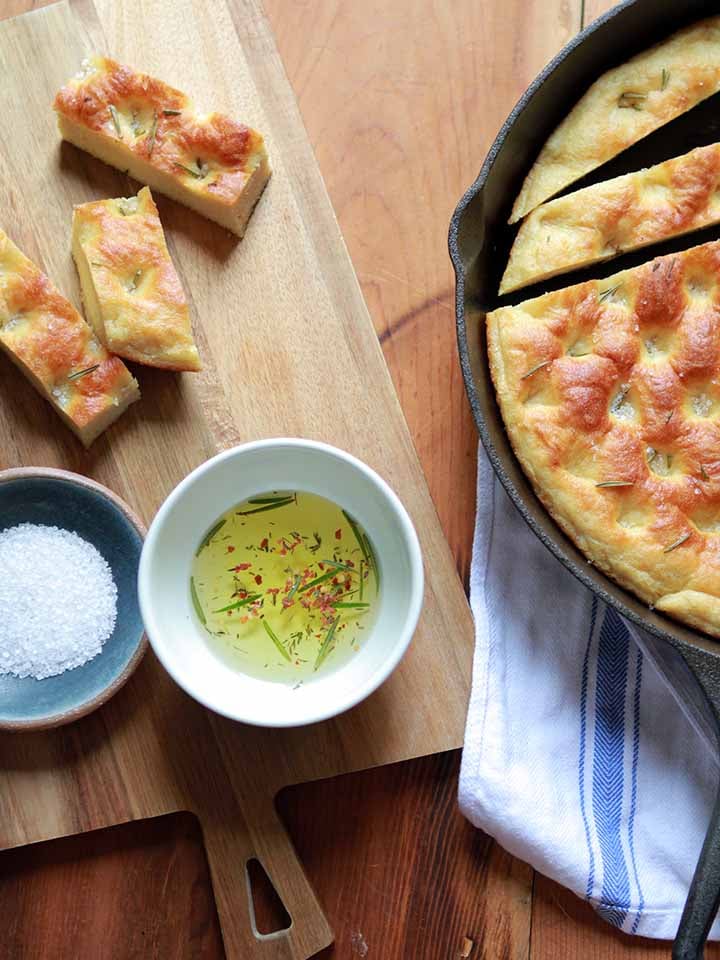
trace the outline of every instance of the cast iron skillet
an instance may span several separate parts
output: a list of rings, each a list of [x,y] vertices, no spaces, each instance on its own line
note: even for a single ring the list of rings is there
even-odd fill
[[[557,526],[535,496],[512,451],[496,403],[487,362],[484,322],[485,313],[502,303],[517,302],[547,290],[593,277],[603,277],[651,257],[719,237],[717,227],[704,231],[550,281],[500,299],[496,291],[516,229],[506,226],[511,207],[525,176],[545,140],[581,94],[600,74],[689,22],[719,12],[718,4],[700,0],[626,0],[574,38],[532,83],[502,127],[475,182],[458,204],[450,225],[449,248],[456,275],[456,311],[459,352],[467,393],[485,450],[502,484],[533,531],[556,557],[586,586],[626,617],[659,640],[654,644],[672,656],[671,646],[681,656],[700,685],[711,710],[715,737],[720,741],[720,643],[652,610],[594,568]],[[648,137],[570,189],[656,163],[700,145],[720,140],[720,93]],[[720,902],[720,798],[716,803],[671,955],[677,960],[695,960],[702,957],[706,938]]]

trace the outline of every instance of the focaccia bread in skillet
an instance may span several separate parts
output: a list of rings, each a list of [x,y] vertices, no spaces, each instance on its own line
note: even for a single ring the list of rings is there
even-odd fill
[[[128,405],[139,398],[139,386],[121,360],[108,353],[76,310],[55,288],[47,277],[0,230],[0,346],[56,410],[65,422],[87,446],[126,409]]]
[[[63,138],[205,216],[240,236],[271,174],[262,134],[219,113],[198,114],[185,94],[156,79],[102,56],[95,55],[84,61],[81,72],[57,93],[54,105]]]
[[[720,17],[713,17],[683,28],[662,42],[603,74],[589,89],[549,137],[530,171],[514,204],[510,222],[519,220],[540,204],[658,128],[688,110],[720,89]]]
[[[508,264],[500,285],[501,294],[570,270],[612,258],[619,253],[632,250],[720,222],[720,144],[716,143],[668,160],[655,166],[599,183],[548,202],[533,210],[521,225],[511,251]]]
[[[602,281],[590,281],[492,312],[486,319],[491,370],[504,422],[517,457],[546,508],[592,562],[647,603],[716,637],[720,632],[720,241],[655,260]]]
[[[98,337],[112,353],[147,365],[181,371],[198,371],[201,365],[192,334],[187,301],[179,278],[168,252],[157,209],[149,189],[143,186],[136,197],[102,200],[75,206],[73,216],[72,251],[79,274],[86,313]]]

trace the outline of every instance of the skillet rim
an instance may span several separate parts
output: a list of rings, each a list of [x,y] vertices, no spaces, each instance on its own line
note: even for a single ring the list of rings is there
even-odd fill
[[[571,38],[540,72],[523,93],[502,125],[486,156],[476,179],[465,192],[455,208],[449,225],[448,246],[456,280],[455,302],[456,334],[461,369],[466,392],[483,447],[496,475],[515,506],[532,531],[557,560],[599,599],[612,606],[625,618],[651,635],[667,642],[677,649],[694,648],[720,662],[720,642],[688,625],[649,608],[643,613],[644,602],[586,560],[582,565],[570,556],[563,545],[563,540],[569,540],[530,488],[530,495],[535,497],[548,530],[536,519],[525,495],[516,487],[505,466],[507,455],[516,461],[518,469],[524,474],[508,439],[508,455],[498,449],[493,442],[488,422],[483,411],[470,356],[465,302],[466,266],[461,255],[459,237],[464,217],[471,203],[481,196],[492,168],[514,124],[551,74],[593,34],[604,28],[627,9],[638,5],[643,0],[622,0]],[[648,617],[649,612],[663,623],[661,627]],[[507,437],[499,410],[499,420]],[[640,609],[636,610],[629,604],[636,604]]]

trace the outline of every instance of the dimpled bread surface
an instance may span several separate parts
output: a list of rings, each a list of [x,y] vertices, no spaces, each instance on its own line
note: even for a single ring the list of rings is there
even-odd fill
[[[105,57],[95,55],[85,60],[79,74],[57,93],[54,104],[62,137],[82,149],[242,236],[249,218],[270,176],[270,168],[262,134],[220,113],[198,114],[187,96],[159,80]]]
[[[492,376],[511,443],[539,498],[562,528],[595,565],[650,605],[717,638],[720,630],[720,240],[657,259],[604,280],[593,280],[492,312],[487,317],[487,336]]]
[[[605,73],[593,83],[547,140],[525,180],[513,207],[510,223],[516,222],[540,204],[652,132],[688,110],[720,89],[720,17],[712,17],[693,24],[678,31],[665,40]]]
[[[720,144],[715,143],[645,169],[602,182],[545,203],[530,213],[520,226],[499,290],[502,294],[570,270],[612,258],[622,252],[633,250],[720,222]]]
[[[86,446],[122,414],[128,405],[139,398],[138,384],[120,359],[109,354],[77,311],[55,288],[48,278],[0,230],[0,346],[24,373]]]
[[[181,371],[196,371],[200,369],[200,359],[193,339],[187,301],[179,278],[168,252],[157,209],[149,189],[144,186],[136,197],[101,200],[76,206],[73,215],[73,254],[80,278],[86,313],[99,338],[112,353],[151,366]]]

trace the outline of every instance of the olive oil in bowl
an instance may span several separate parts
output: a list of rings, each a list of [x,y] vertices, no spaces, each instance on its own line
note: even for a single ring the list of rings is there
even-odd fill
[[[190,588],[195,613],[206,632],[212,649],[233,668],[260,679],[297,684],[342,666],[360,649],[376,618],[379,604],[380,572],[373,546],[363,528],[335,503],[313,493],[273,491],[251,497],[226,512],[205,534],[194,557]]]

